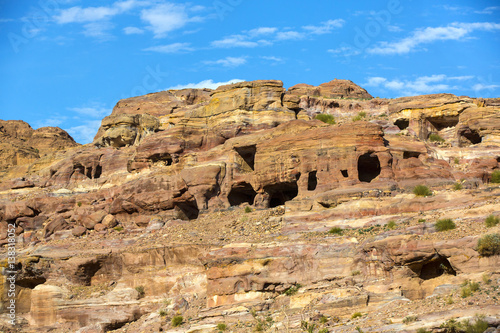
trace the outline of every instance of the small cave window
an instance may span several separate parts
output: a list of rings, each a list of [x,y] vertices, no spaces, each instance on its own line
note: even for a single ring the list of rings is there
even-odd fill
[[[241,157],[251,170],[254,171],[255,158],[256,152],[256,147],[257,146],[253,145],[251,146],[239,147],[235,147],[235,150]]]
[[[308,177],[308,191],[314,191],[316,188],[318,183],[317,178],[317,171],[311,171],[313,172],[309,172]]]
[[[403,159],[416,158],[417,158],[421,155],[420,154],[419,152],[405,151],[403,154]]]
[[[439,256],[438,257],[430,260],[422,264],[416,265],[410,265],[409,267],[417,274],[418,274],[421,279],[425,280],[429,280],[440,276],[444,274],[456,275],[456,271],[452,267],[448,260],[445,257]]]
[[[397,119],[394,124],[401,130],[407,129],[409,126],[409,120],[407,119]]]
[[[177,213],[178,218],[182,219],[183,220],[190,220],[198,218],[199,212],[199,210],[197,206],[196,201],[192,200],[194,201],[182,202],[178,203],[175,208],[176,208],[178,215]]]
[[[271,208],[283,205],[288,201],[292,200],[294,198],[298,195],[298,186],[296,182],[291,182],[287,183],[281,183],[267,186],[263,189],[269,194],[269,207]]]
[[[346,170],[341,170],[342,175],[344,178],[348,178],[349,177],[348,170],[344,169]]]
[[[446,116],[442,117],[432,117],[427,119],[428,122],[438,131],[440,131],[446,128],[453,127],[454,127],[458,124],[459,120],[459,116]]]
[[[231,206],[237,206],[243,203],[247,203],[251,205],[254,203],[255,196],[257,194],[253,188],[249,183],[241,183],[243,184],[238,184],[232,187],[228,195],[228,200]]]
[[[470,142],[470,144],[478,144],[482,142],[482,138],[479,133],[475,130],[472,130],[468,128],[467,129],[461,132],[460,135],[463,140]]]
[[[360,156],[358,160],[358,177],[361,182],[370,182],[374,179],[379,175],[381,171],[380,162],[376,154],[374,153],[367,153]]]
[[[167,153],[157,153],[159,154],[154,154],[149,157],[149,160],[154,163],[159,162],[164,162],[165,165],[168,166],[172,165],[173,161],[171,155]]]

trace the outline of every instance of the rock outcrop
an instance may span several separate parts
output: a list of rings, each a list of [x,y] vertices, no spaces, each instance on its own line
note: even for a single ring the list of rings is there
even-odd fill
[[[485,314],[491,329],[498,327],[500,307],[494,289],[500,278],[500,254],[486,256],[477,250],[478,239],[486,233],[499,233],[498,225],[487,229],[483,219],[500,215],[499,186],[491,183],[492,174],[500,170],[500,111],[496,99],[475,99],[444,94],[400,98],[392,100],[373,98],[362,88],[347,80],[334,80],[317,87],[301,84],[286,90],[281,81],[267,80],[224,85],[215,90],[197,89],[171,90],[119,101],[110,116],[104,118],[92,145],[78,146],[64,131],[54,128],[33,129],[20,121],[0,121],[1,150],[0,175],[0,266],[5,274],[9,258],[4,246],[16,239],[16,299],[19,328],[24,332],[51,330],[58,332],[106,332],[175,331],[170,319],[181,314],[183,332],[213,332],[222,321],[235,333],[261,329],[295,333],[313,327],[334,331],[354,331],[356,327],[378,332],[413,331],[419,328],[435,329],[459,311],[461,315]],[[8,281],[2,274],[0,327],[7,328],[6,308]],[[486,293],[462,297],[460,286],[465,280],[475,280]],[[437,232],[436,220],[450,217],[457,226],[452,230]],[[424,198],[412,193],[417,184],[431,188]],[[313,118],[322,113],[329,116],[330,124]],[[402,319],[412,314],[421,319],[409,324]],[[354,312],[363,312],[362,319],[351,318]],[[447,308],[449,298],[455,305]]]

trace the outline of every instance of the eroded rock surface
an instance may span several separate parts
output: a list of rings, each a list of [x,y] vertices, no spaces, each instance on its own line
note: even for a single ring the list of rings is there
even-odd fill
[[[213,90],[187,89],[161,92],[119,101],[110,116],[104,118],[93,144],[80,147],[62,130],[54,128],[33,129],[23,122],[1,121],[0,130],[3,159],[0,188],[0,244],[3,250],[0,265],[6,272],[9,223],[15,226],[18,318],[21,331],[100,332],[181,331],[172,327],[171,320],[175,315],[183,315],[182,332],[216,332],[217,324],[224,322],[232,332],[246,332],[259,329],[283,332],[304,331],[303,321],[334,332],[353,332],[357,326],[371,332],[412,331],[423,327],[437,332],[440,324],[455,315],[485,314],[491,327],[498,327],[500,308],[494,287],[500,280],[500,255],[481,256],[477,249],[478,238],[487,233],[499,233],[498,225],[488,229],[483,222],[488,215],[500,215],[499,186],[491,183],[492,174],[500,169],[500,110],[496,99],[475,99],[445,94],[408,97],[391,100],[374,98],[364,89],[347,80],[334,80],[316,87],[300,84],[286,90],[281,81],[265,80],[226,85]],[[461,284],[468,280],[476,281],[485,292],[461,297]],[[435,221],[450,217],[457,228],[438,233]],[[8,283],[2,274],[2,326],[7,327],[5,311]],[[427,185],[432,193],[426,197],[416,197],[411,190],[417,185]],[[322,113],[333,116],[337,124],[330,125],[313,118]],[[410,325],[402,320],[410,314],[420,318]],[[354,312],[362,312],[361,319],[351,319]]]

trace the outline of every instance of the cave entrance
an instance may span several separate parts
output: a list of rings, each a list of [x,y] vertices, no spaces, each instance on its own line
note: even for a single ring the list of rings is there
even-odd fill
[[[370,182],[374,179],[379,175],[381,171],[380,162],[378,158],[375,153],[367,153],[360,156],[358,160],[358,177],[361,182]]]
[[[457,116],[446,116],[444,117],[432,117],[427,119],[427,120],[437,131],[441,131],[443,129],[451,127],[455,127],[458,123],[459,121],[459,117]]]
[[[149,157],[149,159],[152,163],[163,162],[165,166],[169,166],[172,165],[173,161],[173,160],[170,154],[168,153],[157,153],[159,154],[154,154]]]
[[[309,172],[308,177],[308,191],[313,191],[316,189],[318,181],[317,180],[317,171],[311,171],[313,172]]]
[[[348,170],[341,170],[342,175],[344,178],[348,178],[349,177],[348,172]]]
[[[482,142],[482,138],[479,133],[475,130],[472,130],[468,128],[466,129],[461,131],[459,134],[462,140],[461,139],[462,143],[464,141],[468,144],[478,144]]]
[[[248,168],[252,171],[254,171],[255,158],[256,150],[256,145],[250,145],[252,146],[236,147],[234,148],[237,153],[238,153],[245,163]],[[243,165],[243,169],[245,169]]]
[[[199,210],[197,206],[196,201],[192,200],[194,201],[181,202],[176,204],[175,208],[174,208],[176,212],[176,217],[182,220],[190,220],[198,218],[199,212]]]
[[[444,257],[438,256],[424,263],[421,263],[417,265],[409,265],[410,269],[420,276],[420,278],[424,280],[429,280],[440,276],[444,274],[456,275],[456,271],[452,267],[448,260]]]
[[[254,203],[255,196],[257,194],[253,188],[249,183],[244,182],[240,184],[234,185],[231,189],[228,195],[228,200],[231,206],[237,206],[243,203],[247,203],[251,205]]]
[[[405,151],[403,154],[403,159],[416,158],[417,158],[421,155],[420,154],[419,152]]]
[[[294,198],[298,195],[298,189],[297,182],[290,182],[286,183],[281,183],[267,186],[263,189],[269,194],[269,207],[271,208],[283,205],[288,201],[292,200]]]
[[[397,119],[394,124],[401,130],[403,130],[409,127],[409,120],[407,119]]]

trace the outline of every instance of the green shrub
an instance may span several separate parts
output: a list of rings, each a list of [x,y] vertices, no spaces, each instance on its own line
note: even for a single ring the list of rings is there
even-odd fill
[[[454,163],[457,164],[461,163],[460,162],[459,158],[457,157],[454,158]]]
[[[342,235],[343,233],[343,229],[339,227],[335,227],[331,228],[328,232],[330,234]]]
[[[483,256],[489,256],[493,255],[500,254],[500,234],[496,233],[494,234],[490,234],[482,236],[478,241],[477,248],[476,250]]]
[[[463,282],[461,286],[461,297],[464,298],[471,296],[472,294],[478,290],[479,290],[479,284],[476,282],[472,282],[469,280],[467,280]]]
[[[485,223],[487,227],[493,227],[500,223],[500,218],[491,214],[486,218]]]
[[[174,316],[171,321],[173,327],[177,327],[181,325],[182,325],[183,321],[183,317],[179,315],[180,316]]]
[[[315,117],[315,119],[317,119],[325,123],[330,124],[335,124],[336,122],[334,116],[329,114],[317,114]]]
[[[423,185],[418,185],[414,187],[413,192],[416,196],[421,196],[426,197],[432,195],[432,193],[427,186]]]
[[[414,322],[418,320],[418,317],[416,316],[408,316],[404,318],[403,321],[404,324],[408,324]]]
[[[78,207],[81,207],[82,206],[82,202],[77,202]]]
[[[392,230],[396,228],[397,226],[396,222],[393,220],[392,220],[388,222],[387,227]]]
[[[439,134],[433,133],[429,135],[429,141],[434,142],[445,142],[445,141]]]
[[[494,171],[493,172],[491,178],[491,182],[494,183],[500,183],[500,170],[496,170]]]
[[[323,315],[323,316],[320,317],[319,322],[322,324],[326,324],[328,322],[328,318],[327,317]]]
[[[417,220],[419,221],[417,222],[421,223],[425,223],[426,221],[426,219],[421,218]]]
[[[225,331],[227,329],[227,325],[224,323],[221,323],[217,324],[217,329],[220,331]]]
[[[444,328],[446,333],[459,333],[463,332],[470,333],[482,333],[488,329],[488,323],[484,319],[484,315],[476,315],[472,325],[469,320],[464,320],[460,322],[453,319],[450,319],[441,325],[440,328]]]
[[[114,230],[120,232],[124,230],[125,229],[121,226],[117,226],[113,228]]]
[[[308,333],[313,333],[315,329],[316,325],[317,324],[306,322],[308,321],[301,321],[301,329]]]
[[[482,279],[485,284],[489,284],[493,281],[491,281],[491,276],[489,274],[485,273],[482,275]]]
[[[443,231],[455,229],[456,227],[455,223],[450,219],[440,219],[442,220],[438,220],[435,224],[435,227],[437,231]]]
[[[463,189],[463,185],[459,182],[457,182],[453,185],[453,189],[456,191],[461,190]]]
[[[135,287],[135,289],[138,293],[139,294],[139,298],[141,298],[145,296],[145,290],[144,286],[140,285],[140,286]]]
[[[329,333],[328,329],[326,328],[324,328],[320,330],[319,329],[318,333]]]
[[[355,319],[361,317],[362,317],[362,313],[360,312],[355,312],[351,317],[351,319]]]
[[[295,295],[302,286],[299,284],[295,284],[295,285],[290,287],[286,290],[285,290],[284,294],[288,296],[290,296]]]
[[[249,213],[252,212],[252,208],[248,206],[246,206],[244,210],[245,213]]]
[[[424,328],[419,328],[416,333],[431,333],[431,331],[429,331]]]
[[[168,311],[164,309],[160,309],[159,312],[158,312],[161,317],[163,317],[167,315],[168,313]]]
[[[353,276],[356,276],[361,274],[360,270],[355,270],[351,272],[352,277]]]

